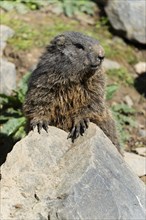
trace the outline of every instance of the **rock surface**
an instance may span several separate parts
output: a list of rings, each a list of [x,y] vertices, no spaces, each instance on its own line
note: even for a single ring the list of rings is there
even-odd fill
[[[146,175],[146,158],[144,157],[133,153],[125,152],[124,156],[125,160],[131,168],[135,174],[136,174],[140,177]]]
[[[146,147],[138,147],[140,148],[136,148],[135,150],[139,155],[144,156],[146,157]]]
[[[14,90],[16,87],[16,69],[14,64],[2,58],[4,49],[5,49],[7,40],[13,36],[14,35],[14,31],[10,28],[9,27],[4,25],[0,25],[0,93],[3,93],[7,95],[10,95],[13,89]]]
[[[16,87],[16,69],[14,64],[13,63],[6,61],[8,60],[1,59],[0,62],[0,93],[4,93],[5,94],[10,95],[13,89],[14,90]]]
[[[106,70],[113,69],[117,69],[121,68],[121,66],[118,62],[110,60],[106,58],[105,57],[103,64],[104,69]]]
[[[124,98],[124,102],[130,107],[132,107],[134,103],[133,102],[130,96],[128,95],[127,94]]]
[[[4,25],[0,25],[0,40],[3,42],[5,42],[14,35],[14,30],[13,30],[9,27]]]
[[[1,170],[2,174],[1,187],[1,220],[9,219],[18,220],[26,219],[45,220],[70,220],[85,219],[83,220],[112,219],[121,220],[119,219],[129,220],[138,219],[145,220],[145,209],[144,204],[145,200],[144,191],[144,184],[130,169],[111,142],[96,125],[90,124],[89,128],[83,137],[79,137],[72,145],[71,140],[67,140],[67,133],[54,127],[49,127],[49,133],[42,131],[40,136],[36,131],[30,132],[28,136],[16,144],[11,152],[8,156],[6,162],[2,166]]]
[[[133,40],[138,42],[139,43],[146,44],[146,24],[145,19],[146,15],[145,6],[146,8],[145,1],[146,0],[139,0],[141,1],[135,0],[136,1],[127,0],[121,1],[123,0],[116,1],[118,0],[113,0],[111,1],[109,0],[106,7],[105,6],[105,10],[111,23],[111,24],[115,30],[120,31],[122,32],[120,33],[129,39],[129,40]]]

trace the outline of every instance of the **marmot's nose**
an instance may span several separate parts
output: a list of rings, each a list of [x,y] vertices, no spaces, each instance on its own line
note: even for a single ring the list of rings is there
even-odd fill
[[[98,56],[94,62],[95,63],[91,63],[91,68],[97,68],[101,63],[104,58],[104,56]]]
[[[103,54],[99,54],[98,57],[98,58],[101,62],[104,58],[104,55]]]

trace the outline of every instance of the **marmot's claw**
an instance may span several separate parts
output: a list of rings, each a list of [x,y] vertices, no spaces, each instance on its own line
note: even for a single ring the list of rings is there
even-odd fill
[[[89,124],[90,120],[88,118],[84,120],[85,124],[86,124],[86,128],[90,127],[89,126]]]
[[[80,123],[75,124],[71,130],[71,131],[68,136],[67,139],[71,138],[73,143],[75,139],[79,137],[79,135],[83,135],[87,128],[88,128],[90,120],[88,119],[84,119],[80,121],[78,122]]]
[[[45,121],[39,121],[31,120],[30,125],[31,129],[33,129],[34,130],[37,125],[38,132],[40,135],[41,132],[42,127],[46,132],[48,132],[48,128],[49,122]]]
[[[30,127],[33,131],[37,125],[37,122],[36,121],[32,121],[32,119],[30,123]]]
[[[48,128],[49,122],[45,121],[43,121],[43,126],[44,130],[48,133]]]
[[[39,135],[41,132],[41,130],[43,126],[43,122],[41,120],[40,123],[39,121],[37,125],[38,131]]]

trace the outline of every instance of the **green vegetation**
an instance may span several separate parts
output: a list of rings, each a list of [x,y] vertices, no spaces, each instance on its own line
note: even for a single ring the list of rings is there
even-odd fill
[[[1,130],[1,135],[10,136],[12,137],[14,141],[18,140],[24,137],[26,134],[25,130],[26,120],[22,112],[22,104],[24,101],[25,96],[27,89],[27,82],[30,75],[30,73],[28,73],[22,78],[18,85],[18,87],[16,91],[14,91],[12,95],[10,95],[0,94],[0,104],[1,114],[0,118]]]
[[[48,44],[49,41],[56,35],[64,31],[68,31],[74,29],[77,23],[78,22],[74,21],[70,22],[69,24],[65,24],[65,22],[60,22],[60,18],[55,18],[53,19],[53,23],[49,25],[37,23],[34,25],[35,24],[29,22],[25,22],[22,18],[18,20],[19,19],[15,18],[11,20],[10,17],[15,15],[12,12],[11,16],[10,13],[8,14],[3,14],[2,18],[1,19],[1,23],[7,25],[15,30],[15,34],[13,38],[10,39],[8,43],[13,46],[14,51],[21,51],[30,50],[33,48],[39,47],[43,47]]]
[[[19,11],[18,12],[23,14],[28,12],[28,10],[37,10],[48,5],[56,5],[57,9],[58,8],[65,13],[66,16],[71,17],[77,13],[86,13],[90,15],[93,15],[94,13],[95,3],[89,0],[49,0],[10,0],[12,1],[1,0],[0,5],[2,8],[8,11],[15,10]]]
[[[133,85],[134,81],[133,77],[128,72],[126,68],[122,68],[118,69],[111,69],[107,71],[107,75],[108,75],[116,81],[117,79],[118,83],[120,80],[120,82],[125,84],[125,83],[129,85]]]
[[[127,105],[127,104],[122,103],[120,104],[114,104],[111,108],[113,115],[116,121],[116,124],[118,128],[120,136],[121,145],[125,145],[123,144],[128,140],[130,136],[128,130],[126,129],[128,125],[131,128],[136,126],[136,124],[134,120],[134,116],[135,110]],[[107,86],[106,95],[106,99],[108,100],[112,99],[114,95],[118,89],[118,85],[116,84],[112,84]]]
[[[58,2],[61,2],[63,6],[64,12],[68,17],[71,17],[77,13],[79,13],[83,12],[87,14],[92,15],[94,14],[95,3],[89,0],[74,0],[70,1],[66,0],[61,0]]]
[[[135,123],[134,116],[135,110],[127,105],[128,104],[120,103],[122,104],[117,104],[112,106],[113,117],[114,116],[116,120],[116,121],[120,134],[121,143],[123,143],[124,144],[130,137],[128,130],[126,128],[127,126],[131,128],[136,126],[136,121]]]
[[[13,47],[14,51],[19,51],[30,50],[37,47],[43,47],[48,44],[49,41],[56,35],[62,32],[67,31],[75,31],[79,30],[99,40],[101,44],[105,50],[106,57],[119,61],[125,64],[125,59],[127,62],[127,64],[133,64],[137,62],[137,58],[134,52],[130,46],[124,45],[121,43],[114,42],[112,38],[112,34],[108,30],[108,22],[107,18],[103,17],[99,20],[95,26],[88,26],[88,28],[80,25],[79,21],[73,19],[69,21],[64,18],[64,19],[55,16],[51,19],[48,15],[45,18],[36,20],[36,16],[32,17],[32,19],[35,19],[35,22],[31,22],[31,19],[27,20],[23,15],[18,18],[14,12],[10,12],[8,13],[3,13],[1,17],[1,23],[9,26],[15,30],[15,34],[13,38],[9,40],[9,44]]]
[[[118,85],[116,84],[109,84],[111,85],[107,85],[106,90],[106,100],[111,100],[118,89]]]
[[[17,10],[19,12],[23,14],[24,13],[28,12],[28,10],[37,10],[46,5],[50,3],[50,0],[1,0],[0,4],[0,8],[1,7],[6,10],[9,11],[13,10]]]

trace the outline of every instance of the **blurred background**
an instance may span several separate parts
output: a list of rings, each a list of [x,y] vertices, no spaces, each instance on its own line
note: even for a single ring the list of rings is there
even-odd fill
[[[0,163],[3,164],[5,154],[11,150],[13,145],[19,140],[26,135],[25,128],[26,120],[22,112],[22,106],[27,88],[27,82],[29,77],[45,47],[53,37],[65,31],[80,31],[99,40],[105,51],[105,61],[102,63],[106,71],[107,79],[107,83],[106,98],[116,120],[120,135],[122,146],[127,151],[138,154],[142,157],[146,155],[145,151],[146,143],[146,66],[146,43],[145,0],[137,0],[133,1],[129,0],[93,0],[19,0],[0,0],[1,19],[0,34],[0,52],[1,62],[0,77],[1,81],[0,92],[0,101],[1,113],[0,120],[1,132]],[[145,172],[141,177],[145,180]]]

